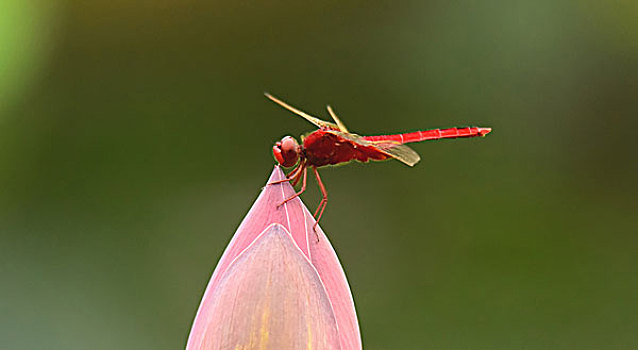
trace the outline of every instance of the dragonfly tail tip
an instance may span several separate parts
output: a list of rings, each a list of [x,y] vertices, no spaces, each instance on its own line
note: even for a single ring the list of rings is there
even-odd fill
[[[486,127],[480,127],[478,131],[479,131],[480,136],[486,136],[488,134],[492,131],[492,128]]]

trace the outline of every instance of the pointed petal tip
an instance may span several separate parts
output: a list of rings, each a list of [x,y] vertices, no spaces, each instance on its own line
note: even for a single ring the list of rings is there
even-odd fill
[[[275,181],[279,181],[285,178],[285,175],[283,171],[280,166],[276,164],[275,166],[274,164],[273,170],[268,180],[267,184]]]
[[[281,236],[290,237],[290,233],[286,227],[279,223],[274,223],[270,224],[266,229],[265,228],[261,235],[274,235]],[[259,235],[256,240],[260,239]]]

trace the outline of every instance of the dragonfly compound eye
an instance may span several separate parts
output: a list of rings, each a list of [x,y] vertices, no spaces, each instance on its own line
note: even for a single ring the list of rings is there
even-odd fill
[[[296,164],[299,158],[299,153],[300,151],[299,146],[296,140],[290,136],[286,136],[279,142],[277,142],[273,148],[273,154],[276,159],[282,166],[286,167],[290,167]]]
[[[281,142],[277,142],[273,148],[273,154],[275,158],[279,164],[283,165],[284,161],[281,151]]]

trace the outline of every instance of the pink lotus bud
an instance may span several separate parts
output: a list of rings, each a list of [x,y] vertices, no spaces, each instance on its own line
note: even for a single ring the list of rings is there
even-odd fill
[[[346,350],[361,349],[359,330],[353,301],[344,272],[329,241],[319,226],[313,231],[314,219],[299,197],[280,206],[280,202],[296,193],[291,185],[287,182],[276,185],[266,185],[239,227],[219,262],[206,289],[192,327],[186,350],[267,349],[339,349]],[[268,183],[283,179],[285,174],[276,166]]]

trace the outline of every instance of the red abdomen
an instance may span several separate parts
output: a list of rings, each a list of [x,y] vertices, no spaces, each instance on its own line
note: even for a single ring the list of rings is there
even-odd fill
[[[401,144],[431,140],[458,138],[484,136],[490,132],[491,132],[491,128],[477,127],[466,127],[462,128],[454,127],[453,128],[443,129],[437,129],[418,131],[414,132],[390,135],[368,136],[364,136],[363,139],[370,141],[393,141]]]

